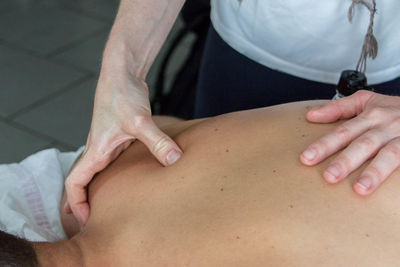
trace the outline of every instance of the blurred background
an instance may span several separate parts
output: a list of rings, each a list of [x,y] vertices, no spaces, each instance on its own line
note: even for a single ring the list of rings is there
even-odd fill
[[[64,151],[72,151],[85,144],[90,125],[94,94],[101,62],[102,52],[119,4],[119,0],[0,0],[0,163],[9,163],[19,161],[31,154],[44,149],[54,147]],[[209,1],[191,0],[185,6],[147,77],[151,95],[153,111],[158,114],[168,114],[190,119],[198,66],[206,33],[209,23]]]

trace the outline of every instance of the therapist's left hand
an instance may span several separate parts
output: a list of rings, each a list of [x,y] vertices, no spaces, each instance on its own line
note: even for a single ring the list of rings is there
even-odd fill
[[[306,116],[310,122],[321,123],[328,123],[347,118],[352,118],[312,144],[301,154],[300,159],[303,164],[311,166],[317,164],[341,149],[345,148],[336,158],[331,161],[323,174],[326,181],[330,183],[336,183],[343,179],[362,165],[367,159],[374,158],[361,173],[353,185],[353,189],[360,195],[368,195],[377,189],[380,185],[400,164],[400,97],[384,95],[362,90],[348,97],[332,101],[320,108],[309,111]]]

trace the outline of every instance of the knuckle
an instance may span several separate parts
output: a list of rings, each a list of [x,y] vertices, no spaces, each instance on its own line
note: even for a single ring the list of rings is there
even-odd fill
[[[150,117],[141,115],[139,116],[135,116],[135,118],[133,120],[133,127],[138,130],[144,129],[148,124],[150,121]]]
[[[367,111],[366,112],[365,117],[370,120],[378,119],[382,119],[385,115],[386,113],[386,109],[382,107],[374,107]]]
[[[152,147],[152,152],[156,154],[160,153],[161,152],[166,150],[169,144],[169,138],[166,136],[162,136],[156,141]]]
[[[397,129],[400,128],[400,117],[395,117],[397,118],[394,118],[390,124],[392,124],[389,126],[392,126]]]
[[[376,143],[374,139],[369,136],[365,135],[361,136],[360,136],[357,141],[356,140],[357,145],[367,148],[372,148],[376,146]]]
[[[329,145],[330,143],[328,139],[326,138],[321,138],[320,140],[316,142],[314,147],[312,147],[318,151],[322,151],[320,150],[324,151],[328,150],[330,146]]]
[[[379,184],[384,178],[384,176],[381,170],[378,168],[374,166],[369,166],[366,172],[369,176],[374,182],[374,184]]]
[[[102,170],[107,166],[108,162],[110,162],[111,161],[109,153],[107,154],[102,153],[98,153],[94,155],[93,154],[93,158],[90,164],[90,165],[87,166],[88,169],[87,170],[93,175]]]
[[[370,96],[372,92],[367,90],[360,90],[355,93],[353,94],[357,97],[362,98],[368,97]]]
[[[399,146],[394,144],[395,143],[390,143],[390,144],[386,146],[382,149],[382,153],[388,154],[388,155],[396,160],[396,162],[400,162],[400,151]]]
[[[315,150],[319,158],[320,157],[325,157],[326,155],[330,154],[330,144],[331,142],[325,137],[323,137],[310,146],[309,148]]]
[[[341,154],[330,164],[332,164],[336,165],[340,170],[340,171],[346,175],[352,170],[352,162],[349,157],[345,154]]]
[[[88,167],[90,168],[89,169],[90,173],[95,174],[104,169],[106,166],[107,165],[104,160],[102,161],[95,161],[97,162]]]
[[[352,136],[351,132],[348,127],[347,127],[344,125],[340,125],[336,130],[334,133],[337,137],[338,139],[343,141],[347,143],[351,141]]]

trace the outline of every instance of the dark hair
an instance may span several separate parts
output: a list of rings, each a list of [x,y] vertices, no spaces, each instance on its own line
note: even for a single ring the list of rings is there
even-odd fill
[[[39,266],[38,263],[35,251],[31,243],[23,239],[9,234],[4,232],[0,231],[0,267],[35,267]]]

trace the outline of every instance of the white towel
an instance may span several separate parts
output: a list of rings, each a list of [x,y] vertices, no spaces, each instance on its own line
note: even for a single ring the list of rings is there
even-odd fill
[[[64,181],[67,174],[72,165],[83,149],[83,147],[75,152],[60,152],[56,149],[48,149],[34,154],[28,157],[19,163],[7,164],[0,165],[0,230],[20,237],[32,241],[41,241],[54,242],[68,238],[67,237],[62,227],[60,216],[60,203],[64,188]]]

